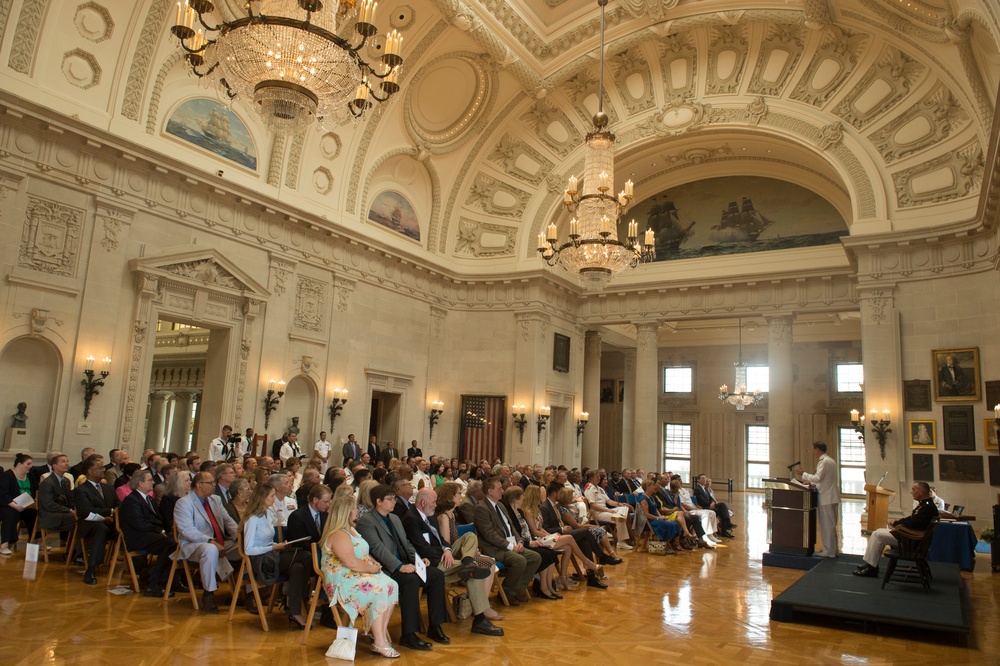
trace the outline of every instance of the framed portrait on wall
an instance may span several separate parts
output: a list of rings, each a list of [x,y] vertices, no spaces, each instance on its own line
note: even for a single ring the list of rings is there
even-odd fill
[[[922,454],[912,453],[913,465],[913,479],[916,481],[924,481],[930,483],[934,482],[934,454]]]
[[[615,380],[601,380],[600,385],[600,403],[605,404],[610,404],[615,402]]]
[[[995,405],[1000,404],[1000,381],[985,381],[986,408],[990,411]]]
[[[989,418],[983,420],[984,432],[984,438],[985,448],[988,450],[998,450],[998,433],[1000,433],[1000,426],[997,425],[995,418]]]
[[[932,420],[908,420],[909,442],[909,447],[917,449],[932,449],[937,448],[936,429],[936,421]]]
[[[568,373],[570,365],[570,347],[571,339],[567,336],[555,332],[554,338],[553,371]]]
[[[939,475],[941,481],[951,481],[983,483],[985,478],[983,460],[982,456],[940,454],[939,459],[940,468]]]
[[[936,379],[934,383],[934,400],[939,401],[962,402],[978,402],[982,396],[978,347],[942,349],[932,351],[933,372]]]

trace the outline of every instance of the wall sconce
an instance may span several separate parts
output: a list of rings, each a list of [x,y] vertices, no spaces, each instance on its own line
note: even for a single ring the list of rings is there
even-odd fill
[[[584,432],[586,426],[589,420],[589,412],[581,412],[580,416],[576,423],[577,443],[578,447],[580,444],[580,438]]]
[[[513,405],[513,422],[519,433],[519,442],[523,444],[524,431],[527,423],[526,414],[526,406],[522,404],[520,405]]]
[[[93,356],[87,356],[84,373],[86,378],[80,382],[85,388],[83,417],[86,421],[90,412],[90,405],[93,397],[99,394],[99,388],[104,386],[104,380],[109,376],[111,360],[109,356],[103,359],[104,367],[100,372],[100,378],[95,379],[95,372],[93,368],[95,359]]]
[[[994,408],[994,412],[995,420],[997,426],[1000,427],[1000,404],[996,404]]]
[[[886,438],[887,434],[891,432],[890,410],[886,409],[882,411],[881,416],[883,418],[878,418],[878,411],[872,408],[870,423],[872,431],[875,434],[880,447],[881,458],[885,460],[885,454]]]
[[[860,413],[856,408],[850,411],[851,417],[851,422],[855,431],[859,436],[863,444],[865,439],[864,424],[865,418],[864,414]]]
[[[274,379],[269,379],[268,386],[264,403],[265,430],[268,428],[270,415],[276,408],[279,403],[279,399],[284,395],[285,382],[281,381],[277,382],[278,391],[274,391],[276,383]]]
[[[542,406],[539,410],[539,414],[537,418],[537,433],[539,440],[541,436],[541,432],[545,429],[545,425],[550,417],[550,406]]]
[[[440,401],[433,401],[429,416],[429,421],[430,431],[429,438],[433,439],[433,431],[435,426],[438,422],[443,411],[444,402]]]
[[[330,425],[331,437],[336,418],[341,414],[343,407],[347,401],[348,390],[344,389],[336,388],[334,390],[334,397],[331,402],[329,407],[330,419]]]

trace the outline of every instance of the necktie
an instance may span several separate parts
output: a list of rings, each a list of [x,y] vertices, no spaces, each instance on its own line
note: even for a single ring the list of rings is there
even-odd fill
[[[314,516],[317,531],[321,531],[321,525],[320,514],[316,513]]]
[[[145,495],[143,496],[151,512],[156,513],[156,511],[152,503],[152,500],[147,496]]]
[[[66,501],[66,505],[71,508],[73,507],[72,498],[71,494],[69,481],[63,477],[60,484]]]
[[[512,536],[511,530],[498,504],[494,506],[495,510],[503,525],[504,526],[505,536],[509,537]]]
[[[438,530],[431,524],[429,520],[425,517],[425,522],[436,539],[437,539],[438,545],[443,545]]]
[[[203,505],[214,532],[214,538],[219,544],[224,542],[222,531],[211,509],[208,498],[203,498]]]
[[[396,557],[402,562],[406,561],[404,554],[405,550],[399,537],[389,516],[385,516],[384,519],[387,525],[396,546]]]

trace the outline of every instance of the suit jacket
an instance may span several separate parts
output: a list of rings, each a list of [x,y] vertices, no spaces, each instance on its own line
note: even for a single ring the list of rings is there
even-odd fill
[[[91,512],[106,517],[111,516],[118,503],[115,493],[108,485],[99,483],[99,488],[96,488],[87,480],[73,491],[74,501],[78,514],[78,521],[82,524]]]
[[[695,483],[694,496],[695,501],[698,506],[703,509],[709,509],[712,502],[713,501],[707,489],[699,483]]]
[[[12,468],[0,473],[0,506],[7,506],[14,498],[18,497],[21,493],[20,489],[17,483],[17,479]]]
[[[357,521],[357,530],[369,545],[370,555],[383,565],[387,573],[394,573],[404,564],[412,563],[416,555],[416,551],[407,538],[405,530],[399,518],[394,514],[389,514],[388,518],[395,531],[395,538],[386,525],[381,515],[376,511],[369,511]],[[399,559],[397,552],[408,558],[405,562]]]
[[[119,511],[119,524],[129,550],[140,550],[161,539],[165,536],[165,528],[158,511],[156,501],[136,490],[132,491],[122,502]]]
[[[83,468],[84,464],[83,460],[75,465],[71,466],[69,470],[69,474],[75,479],[77,479],[85,474],[85,470]]]
[[[320,512],[320,528],[318,529],[312,517],[311,510],[308,504],[304,504],[289,515],[288,521],[283,533],[285,540],[290,541],[309,536],[310,543],[315,543],[319,541],[328,516],[326,512]],[[304,548],[304,544],[297,544],[299,548]]]
[[[222,487],[217,484],[214,489],[214,494],[219,497],[221,502],[223,506],[232,499],[231,493],[228,498],[224,495]]]
[[[39,484],[38,495],[38,506],[39,512],[38,523],[40,528],[49,529],[60,529],[63,516],[68,515],[74,507],[72,494],[67,480],[65,486],[61,485],[65,479],[54,474],[50,474]]]
[[[547,532],[557,534],[562,533],[562,523],[558,515],[558,509],[553,506],[549,501],[546,500],[541,503],[539,508],[542,521],[542,528]]]
[[[475,500],[470,496],[467,495],[455,510],[455,514],[457,523],[462,525],[471,524],[474,522],[474,514],[477,504]]]
[[[406,514],[408,513],[412,506],[408,500],[396,495],[394,507],[392,512],[402,521]]]
[[[105,471],[105,479],[108,485],[114,487],[114,484],[117,479],[122,476],[123,473],[121,469],[118,465],[113,465]]]
[[[366,451],[369,455],[372,463],[379,459],[381,449],[377,443],[368,443]]]
[[[37,492],[41,482],[42,476],[51,472],[51,468],[46,464],[30,467],[28,474],[28,478],[31,482],[31,487],[33,492]]]
[[[361,446],[356,441],[352,443],[349,439],[342,447],[342,455],[345,462],[347,459],[358,460],[361,455]]]
[[[183,559],[189,558],[199,545],[215,538],[213,529],[200,497],[193,491],[177,501],[174,511],[174,522],[177,528],[181,555]],[[218,496],[212,495],[208,497],[209,505],[222,532],[226,542],[236,541],[238,526],[222,505]]]
[[[381,454],[381,459],[384,465],[388,467],[390,462],[392,458],[399,458],[398,450],[394,447],[387,447],[382,450]]]
[[[422,449],[418,447],[411,447],[407,449],[407,456],[415,458],[422,457]]]
[[[172,532],[174,523],[173,513],[177,502],[180,498],[175,495],[164,495],[159,501],[158,508],[159,514],[166,533],[172,536]]]
[[[505,527],[500,517],[496,512],[488,498],[484,498],[474,510],[474,522],[481,551],[485,554],[496,559],[502,559],[505,551],[509,550]],[[516,537],[515,523],[511,523],[512,535]]]
[[[416,507],[412,506],[406,514],[402,521],[408,539],[421,557],[430,560],[430,566],[436,567],[442,559],[446,545],[440,540],[440,534],[431,529]],[[433,521],[433,516],[428,519]]]
[[[928,497],[921,500],[910,516],[908,516],[896,521],[895,525],[902,526],[915,530],[926,530],[933,519],[939,516],[939,512],[934,502],[933,498]]]

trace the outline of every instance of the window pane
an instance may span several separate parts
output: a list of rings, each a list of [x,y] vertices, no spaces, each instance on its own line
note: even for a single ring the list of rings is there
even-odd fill
[[[691,464],[689,459],[665,458],[664,463],[665,471],[670,471],[681,476],[682,484],[686,486],[691,484]]]
[[[836,366],[837,382],[837,392],[861,392],[864,379],[863,364],[839,364]]]
[[[864,475],[865,471],[863,467],[841,467],[841,492],[845,494],[850,494],[863,495],[865,482]]]
[[[664,369],[664,392],[692,393],[692,368],[688,367],[669,367]]]
[[[747,461],[768,463],[769,459],[769,427],[765,426],[747,426]]]
[[[747,488],[763,489],[763,479],[769,477],[769,468],[768,464],[754,463],[748,463],[747,468]]]
[[[747,369],[747,391],[751,393],[758,390],[763,393],[769,392],[769,370],[768,366],[749,366]]]
[[[668,424],[664,424],[664,453],[665,457],[675,457],[690,458],[691,431],[691,426],[686,424]]]
[[[864,466],[866,462],[864,443],[859,433],[851,428],[840,428],[840,461],[842,465],[848,465],[852,464]]]

